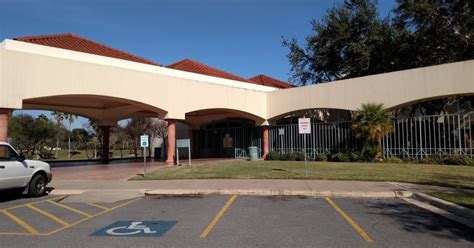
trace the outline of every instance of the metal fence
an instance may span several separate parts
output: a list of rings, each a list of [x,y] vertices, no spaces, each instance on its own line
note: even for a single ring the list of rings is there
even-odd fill
[[[427,156],[436,155],[448,155],[453,154],[466,155],[474,158],[474,141],[473,137],[474,121],[474,111],[466,114],[458,114],[423,116],[398,119],[393,121],[393,132],[385,136],[382,143],[385,157],[415,158],[419,159]],[[320,123],[312,123],[312,132],[306,136],[306,151],[304,148],[304,136],[298,133],[298,125],[294,124],[270,126],[270,151],[274,151],[279,153],[290,152],[306,152],[309,158],[313,159],[317,154],[322,153],[326,154],[361,149],[363,145],[363,141],[354,137],[352,130],[350,121],[344,121],[340,122]]]
[[[434,115],[398,119],[393,122],[394,131],[385,137],[382,142],[385,157],[419,158],[435,155],[465,155],[473,157],[473,149],[474,141],[472,135],[474,134],[472,130],[474,127],[474,111],[466,114]]]
[[[306,134],[306,151],[304,147],[304,136],[298,132],[298,124],[278,125],[269,127],[270,151],[274,151],[281,154],[287,152],[303,152],[305,151],[310,159],[314,159],[317,154],[324,153],[333,153],[355,149],[360,149],[362,145],[361,139],[356,139],[352,133],[351,125],[351,121],[343,121],[339,122],[319,123],[311,123],[311,134]]]
[[[248,157],[248,147],[253,146],[257,146],[261,157],[262,145],[262,139],[261,141],[262,131],[261,127],[248,127],[213,128],[202,130],[200,132],[199,156],[204,157],[227,157],[244,158]]]

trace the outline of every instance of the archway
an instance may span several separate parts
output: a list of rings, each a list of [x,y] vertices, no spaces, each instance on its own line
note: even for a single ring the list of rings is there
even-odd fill
[[[194,157],[225,157],[240,158],[247,157],[247,151],[249,146],[257,146],[262,157],[263,155],[263,129],[260,125],[264,124],[265,120],[262,118],[245,112],[231,109],[215,108],[217,109],[206,109],[194,111],[186,113],[186,118],[185,122],[189,124],[190,128],[190,136],[192,140]]]
[[[45,110],[63,112],[85,117],[94,121],[100,127],[100,139],[101,149],[100,154],[102,162],[108,163],[109,159],[109,152],[110,128],[115,126],[119,120],[137,117],[159,117],[163,118],[167,113],[165,110],[139,102],[121,98],[99,95],[79,95],[59,95],[35,98],[24,99],[22,102],[22,109],[41,110]]]

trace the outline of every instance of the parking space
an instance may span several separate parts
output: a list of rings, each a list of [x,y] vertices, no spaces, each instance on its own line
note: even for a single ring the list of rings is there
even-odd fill
[[[30,245],[80,247],[148,247],[152,246],[183,247],[335,247],[472,247],[474,243],[474,230],[415,207],[399,199],[366,199],[281,197],[223,196],[164,196],[160,197],[147,197],[119,202],[114,204],[72,203],[65,204],[57,199],[46,199],[39,202],[23,204],[5,209],[33,227],[40,235],[19,236],[12,233],[32,233],[5,214],[0,215],[0,228],[3,233],[0,237],[0,243],[13,247]],[[35,208],[45,211],[58,219],[43,213]]]
[[[68,196],[54,197],[47,196],[40,200],[24,199],[17,200],[16,204],[9,202],[0,208],[0,220],[2,221],[0,227],[0,236],[49,236],[84,222],[100,215],[116,209],[139,199],[119,202],[112,204],[80,203],[68,204],[61,201]]]

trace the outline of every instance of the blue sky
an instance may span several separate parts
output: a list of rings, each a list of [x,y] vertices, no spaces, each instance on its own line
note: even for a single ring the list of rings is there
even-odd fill
[[[320,19],[327,9],[343,1],[337,0],[173,0],[81,0],[76,1],[64,0],[0,0],[0,40],[23,36],[62,33],[75,33],[85,37],[154,61],[162,64],[167,65],[185,58],[190,58],[244,77],[251,77],[258,74],[265,74],[283,80],[288,80],[290,67],[286,56],[289,50],[281,45],[282,37],[293,38],[303,41],[305,36],[311,33],[310,19]],[[394,0],[379,0],[380,15],[385,16],[394,5]],[[80,121],[73,126],[82,127]]]

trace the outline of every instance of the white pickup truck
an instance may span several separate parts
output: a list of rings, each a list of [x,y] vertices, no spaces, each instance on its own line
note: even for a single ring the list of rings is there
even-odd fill
[[[52,180],[52,175],[49,164],[41,161],[31,160],[26,160],[18,154],[12,146],[4,142],[0,142],[0,190],[8,189],[23,188],[25,193],[27,193],[31,196],[42,196],[46,190],[46,185]]]

